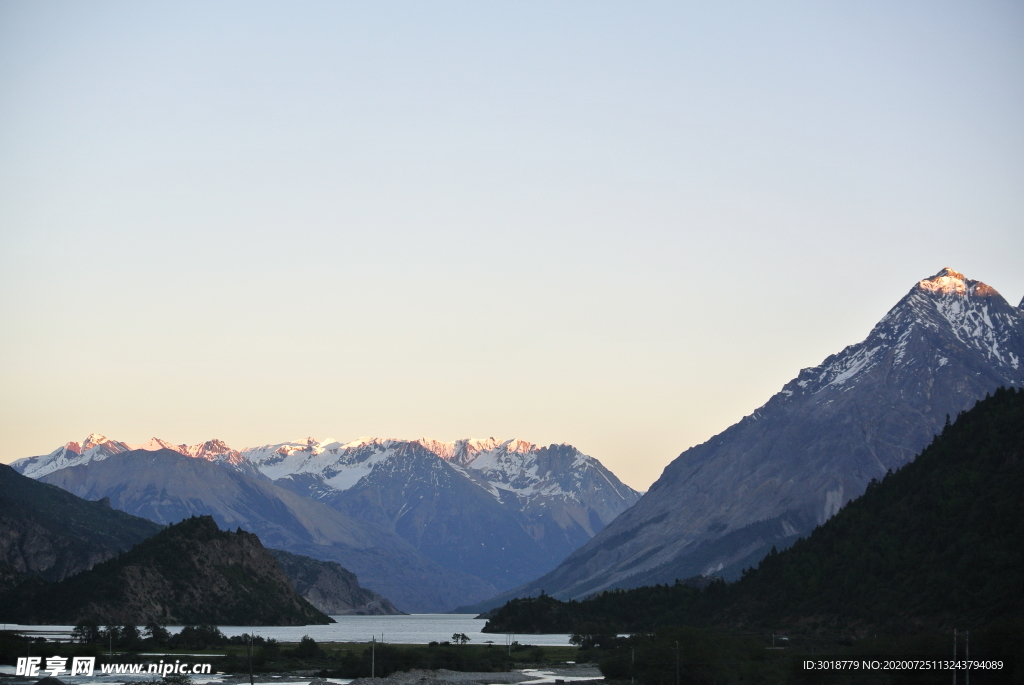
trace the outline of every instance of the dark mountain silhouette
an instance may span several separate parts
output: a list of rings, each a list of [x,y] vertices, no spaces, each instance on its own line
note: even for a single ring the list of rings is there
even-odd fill
[[[146,624],[154,621],[163,624],[299,625],[328,623],[332,620],[300,597],[258,537],[245,531],[221,532],[211,516],[191,518],[169,527],[117,557],[101,563],[91,569],[52,584],[34,579],[8,591],[0,600],[0,615],[4,621],[28,624],[72,624],[89,620],[105,624]]]
[[[160,531],[162,526],[145,519],[112,509],[108,500],[86,501],[52,485],[41,483],[21,475],[9,466],[0,465],[0,563],[8,566],[13,572],[35,576],[50,581],[56,581],[88,569],[100,562],[110,558]]]

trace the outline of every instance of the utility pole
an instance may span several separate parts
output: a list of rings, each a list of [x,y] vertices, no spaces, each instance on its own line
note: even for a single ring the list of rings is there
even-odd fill
[[[635,667],[635,648],[631,647],[631,685],[633,685],[634,681]]]
[[[680,667],[679,644],[677,640],[675,643],[676,671],[676,685],[680,685]]]
[[[375,634],[372,639],[371,654],[371,678],[375,678]]]
[[[253,642],[253,638],[250,633],[248,636],[248,659],[249,665],[250,685],[254,685],[252,662]]]

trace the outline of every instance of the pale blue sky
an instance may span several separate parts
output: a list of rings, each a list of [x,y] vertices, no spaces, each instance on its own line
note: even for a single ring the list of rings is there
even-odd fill
[[[673,457],[751,412],[799,371],[860,338],[917,281],[949,265],[990,284],[1017,305],[1024,291],[1024,7],[1012,2],[704,3],[74,3],[0,2],[0,461],[42,453],[94,431],[134,443],[158,436],[189,444],[217,436],[237,447],[304,437],[518,437],[540,443],[569,442],[600,459],[634,487],[646,488]]]

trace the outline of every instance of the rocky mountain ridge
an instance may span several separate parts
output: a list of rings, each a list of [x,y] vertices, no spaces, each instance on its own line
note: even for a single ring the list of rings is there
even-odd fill
[[[291,554],[282,550],[269,549],[270,554],[275,558],[296,592],[317,609],[327,615],[393,615],[402,613],[387,599],[359,585],[356,575],[334,562],[317,560],[307,556]]]

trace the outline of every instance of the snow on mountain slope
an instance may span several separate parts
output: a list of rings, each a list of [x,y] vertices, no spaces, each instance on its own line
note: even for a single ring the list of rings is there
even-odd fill
[[[332,439],[321,441],[313,439],[243,449],[242,455],[271,480],[302,474],[318,476],[326,490],[343,491],[353,487],[380,463],[393,458],[404,445],[414,443],[450,464],[500,500],[499,491],[505,491],[527,501],[539,496],[559,496],[581,503],[587,496],[583,483],[587,475],[597,474],[613,499],[631,503],[639,497],[638,493],[622,483],[596,460],[568,446],[573,452],[572,462],[555,465],[537,460],[543,448],[523,440],[468,439],[446,442],[425,438],[410,441],[364,437],[348,443],[341,443]]]
[[[220,440],[211,440],[194,446],[177,445],[155,437],[141,445],[134,445],[109,439],[99,434],[92,433],[82,443],[70,442],[46,455],[24,458],[9,465],[23,475],[36,479],[67,467],[87,464],[93,461],[101,461],[115,455],[134,450],[157,451],[163,449],[169,449],[184,455],[220,464],[254,477],[263,478],[262,474],[246,461],[238,451],[232,449]]]
[[[386,525],[440,564],[469,571],[503,589],[519,584],[544,572],[590,538],[638,499],[639,494],[626,486],[596,460],[567,445],[538,446],[523,440],[468,439],[448,443],[430,439],[402,440],[364,437],[348,443],[314,438],[247,449],[242,454],[266,476],[287,489],[321,501],[345,513]]]
[[[23,475],[36,479],[60,469],[77,465],[86,464],[93,460],[100,461],[116,454],[129,451],[134,448],[122,442],[111,440],[97,433],[92,433],[82,442],[70,442],[46,455],[23,458],[15,461],[9,465]]]
[[[820,393],[828,388],[849,390],[855,387],[857,379],[870,373],[876,367],[902,369],[925,363],[933,364],[936,371],[949,363],[952,358],[970,353],[988,369],[1006,375],[1005,384],[1018,385],[1019,371],[1023,370],[1020,350],[1024,344],[1024,330],[1020,312],[1011,306],[991,286],[969,279],[948,267],[934,276],[921,281],[877,323],[865,340],[827,358],[820,366],[801,370],[798,377],[783,387],[782,392],[753,414],[754,419],[773,401]],[[937,341],[925,354],[908,354],[908,350],[915,350],[925,338]]]

